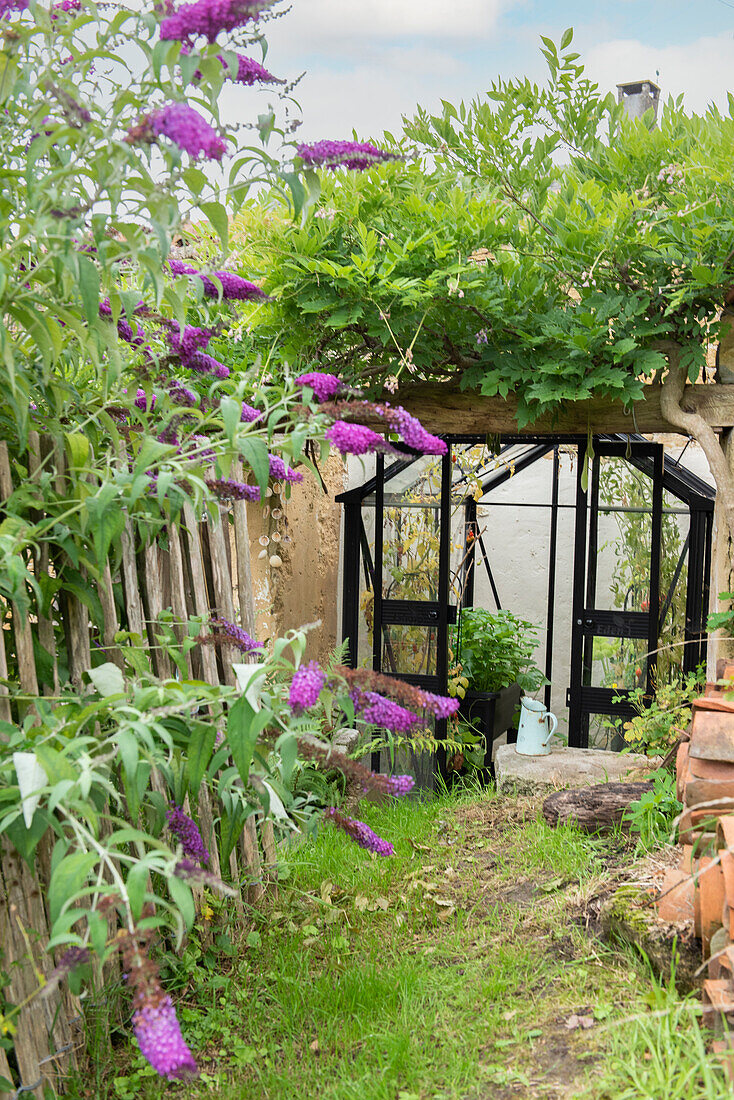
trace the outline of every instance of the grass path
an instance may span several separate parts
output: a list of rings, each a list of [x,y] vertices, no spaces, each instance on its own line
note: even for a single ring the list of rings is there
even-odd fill
[[[330,828],[288,856],[289,875],[271,911],[263,914],[243,947],[220,935],[215,948],[196,959],[193,945],[168,983],[179,987],[178,1009],[185,1035],[199,1057],[203,1077],[186,1095],[238,1100],[500,1100],[506,1097],[680,1100],[710,1100],[732,1096],[717,1065],[706,1057],[695,1022],[696,1004],[654,986],[643,962],[624,950],[614,951],[584,929],[585,902],[606,883],[620,856],[617,842],[588,838],[568,828],[548,829],[530,803],[488,794],[479,797],[361,807],[359,814],[397,849],[392,859],[373,858]],[[116,1078],[109,1096],[122,1100],[162,1095],[140,1058]]]

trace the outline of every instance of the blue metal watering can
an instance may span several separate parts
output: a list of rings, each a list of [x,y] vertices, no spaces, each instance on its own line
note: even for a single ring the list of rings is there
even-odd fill
[[[558,726],[558,720],[543,704],[531,698],[523,697],[521,701],[521,712],[516,749],[519,754],[531,756],[550,754],[551,750],[550,742]]]

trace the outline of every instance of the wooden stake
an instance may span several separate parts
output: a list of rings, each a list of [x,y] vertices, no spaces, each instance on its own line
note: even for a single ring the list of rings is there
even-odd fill
[[[208,619],[210,612],[209,603],[207,597],[201,548],[198,526],[191,503],[185,503],[183,511],[189,551],[188,555],[192,584],[195,613]],[[209,684],[216,685],[220,682],[217,670],[216,659],[213,648],[203,644],[200,648],[204,678]]]
[[[13,629],[21,690],[27,695],[35,698],[39,693],[35,662],[31,624],[27,614],[21,612],[16,603],[12,603]],[[11,495],[13,491],[12,479],[7,442],[3,441],[0,444],[0,499],[5,502]]]

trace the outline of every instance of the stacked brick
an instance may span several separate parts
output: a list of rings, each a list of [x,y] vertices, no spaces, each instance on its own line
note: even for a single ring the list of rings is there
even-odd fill
[[[695,931],[702,943],[703,962],[707,964],[708,973],[702,992],[705,1025],[714,1033],[714,1049],[727,1055],[726,1063],[730,1073],[734,1070],[734,699],[728,698],[720,686],[708,684],[703,696],[693,702],[689,740],[679,747],[676,765],[678,798],[683,804],[678,841],[684,847],[680,867],[670,874],[659,905],[660,915],[670,920],[672,908],[677,907],[679,917],[691,908]],[[723,669],[722,680],[734,680],[734,664]]]

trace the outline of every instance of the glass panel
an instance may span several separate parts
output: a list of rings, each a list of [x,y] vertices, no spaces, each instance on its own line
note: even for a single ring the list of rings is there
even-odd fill
[[[358,666],[371,668],[373,663],[374,575],[374,544],[375,516],[374,497],[370,497],[371,506],[363,506],[361,514],[363,529],[363,535],[360,546],[360,590],[359,607]]]
[[[647,654],[648,644],[646,639],[641,639],[594,637],[592,641],[592,658],[590,686],[597,687],[627,689],[645,686],[647,671]]]
[[[437,633],[436,628],[416,625],[390,625],[383,628],[382,671],[398,674],[410,674],[435,675],[436,669]]]
[[[660,649],[656,674],[660,682],[668,682],[682,671],[684,652],[683,643],[685,636],[685,618],[688,572],[688,551],[686,544],[690,523],[690,516],[686,508],[683,515],[680,502],[664,493],[661,546],[661,625],[658,645]]]
[[[589,718],[589,747],[593,748],[616,751],[621,751],[625,746],[622,730],[624,720],[601,714],[592,714]]]
[[[438,597],[440,523],[441,459],[427,456],[417,461],[386,484],[384,500],[383,559],[383,597],[391,599],[436,601]]]
[[[652,526],[652,480],[624,459],[615,457],[600,457],[598,528],[596,560],[596,580],[594,606],[599,609],[619,609],[646,613],[649,609],[650,566]]]

